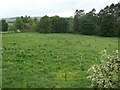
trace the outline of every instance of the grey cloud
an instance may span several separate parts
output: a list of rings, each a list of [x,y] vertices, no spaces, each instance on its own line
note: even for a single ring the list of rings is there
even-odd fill
[[[103,8],[107,5],[110,5],[112,3],[117,3],[120,1],[118,0],[0,0],[1,6],[0,4],[0,8],[2,8],[0,12],[0,17],[8,17],[24,15],[38,16],[42,16],[47,14],[48,15],[55,15],[68,16],[74,15],[74,11],[77,9],[82,9],[86,11],[87,12],[91,10],[93,8],[94,8],[98,11]]]

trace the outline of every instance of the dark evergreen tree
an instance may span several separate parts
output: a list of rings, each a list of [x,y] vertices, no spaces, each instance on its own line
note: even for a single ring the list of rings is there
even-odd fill
[[[84,10],[76,10],[75,13],[74,18],[74,22],[73,26],[74,30],[74,33],[80,33],[80,18],[84,16],[85,14]]]
[[[53,16],[52,18],[51,16],[52,24],[52,32],[61,33],[66,33],[68,29],[68,19],[66,18],[61,18],[58,16]]]
[[[7,20],[2,19],[1,22],[2,20],[2,31],[7,31],[8,29],[8,25],[6,21]]]
[[[44,17],[42,17],[38,23],[36,30],[37,32],[44,33],[50,33],[52,29],[52,23],[50,17],[49,18],[46,14]]]

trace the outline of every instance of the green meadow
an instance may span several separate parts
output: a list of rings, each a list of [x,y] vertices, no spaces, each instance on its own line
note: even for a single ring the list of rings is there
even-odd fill
[[[88,75],[87,71],[91,66],[95,64],[99,64],[101,60],[100,61],[101,56],[100,52],[105,49],[106,49],[109,54],[113,54],[113,50],[114,51],[118,49],[118,39],[114,37],[102,37],[85,35],[73,34],[50,34],[30,33],[13,33],[9,34],[2,34],[2,76],[3,74],[2,80],[2,84],[3,88],[8,88],[6,87],[13,88],[85,88],[90,86],[91,84],[90,80],[86,78]]]

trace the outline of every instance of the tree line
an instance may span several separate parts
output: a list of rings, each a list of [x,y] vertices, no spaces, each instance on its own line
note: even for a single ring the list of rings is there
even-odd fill
[[[95,13],[96,11],[97,10],[93,9],[89,12],[85,14],[84,10],[77,10],[75,11],[74,22],[74,32],[77,33],[89,35],[93,35],[106,36],[118,36],[118,31],[120,31],[120,3],[116,4],[111,4],[110,6],[106,6],[104,9],[100,10],[100,12],[99,13]]]
[[[46,15],[44,16],[39,20],[37,18],[33,18],[29,16],[24,16],[26,17],[20,16],[22,17],[17,17],[16,20],[13,25],[8,28],[9,32],[10,31],[14,30],[15,31],[19,29],[20,31],[24,32],[28,32],[33,31],[43,33],[70,33],[81,34],[90,35],[105,36],[109,37],[113,36],[117,37],[118,35],[118,31],[120,31],[120,3],[116,3],[118,4],[111,4],[110,6],[106,6],[105,8],[100,10],[97,14],[95,9],[93,9],[89,12],[87,13],[86,14],[84,10],[76,10],[74,16],[74,17],[65,18],[57,16],[54,16],[50,17]],[[5,20],[2,20],[2,29],[3,31],[7,31],[7,28],[8,26]]]

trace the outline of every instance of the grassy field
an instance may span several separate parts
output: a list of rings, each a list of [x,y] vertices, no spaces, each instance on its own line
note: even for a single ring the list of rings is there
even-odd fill
[[[90,85],[90,81],[86,78],[88,74],[87,75],[87,70],[94,64],[99,64],[100,62],[100,52],[106,48],[107,52],[111,54],[117,49],[118,49],[118,39],[116,38],[111,38],[92,36],[79,35],[69,34],[49,34],[29,33],[15,33],[11,34],[3,34],[3,41],[2,45],[3,51],[2,55],[3,61],[2,60],[3,68],[3,88],[6,87],[13,88],[17,87],[24,88],[28,87],[29,88],[40,88],[44,87],[49,88],[78,88],[89,87]]]

